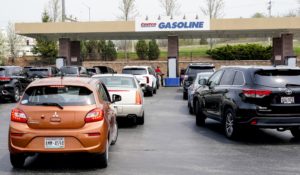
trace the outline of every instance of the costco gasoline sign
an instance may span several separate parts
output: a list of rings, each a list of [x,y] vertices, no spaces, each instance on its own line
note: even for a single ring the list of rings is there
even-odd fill
[[[209,19],[201,20],[197,19],[193,20],[145,20],[137,19],[135,23],[136,30],[137,32],[141,31],[196,31],[209,30],[210,28],[210,26]]]

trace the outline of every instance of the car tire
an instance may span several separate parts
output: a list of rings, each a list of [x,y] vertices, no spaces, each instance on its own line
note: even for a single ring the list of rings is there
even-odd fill
[[[157,93],[157,89],[154,89],[153,92],[153,94],[156,94]]]
[[[112,139],[111,145],[115,145],[117,141],[118,137],[118,126],[117,122],[115,122],[115,126],[114,127],[116,128],[114,128],[116,131],[115,135],[113,137],[113,141]]]
[[[106,168],[108,165],[109,154],[108,156],[109,148],[109,142],[107,139],[106,148],[106,149],[104,153],[100,155],[99,159],[99,163],[101,164],[99,164],[100,168]]]
[[[142,116],[137,118],[137,123],[140,125],[144,125],[144,112]]]
[[[186,100],[188,99],[188,93],[187,92],[183,92],[183,99]]]
[[[147,95],[148,93],[148,96],[152,97],[153,95],[153,90],[149,91],[148,91]]]
[[[188,101],[188,104],[189,114],[193,115],[194,113],[194,112],[193,108],[192,108],[190,103]]]
[[[237,124],[235,122],[235,112],[230,108],[229,108],[225,111],[224,116],[224,128],[226,137],[230,139],[236,139],[238,135],[239,131]]]
[[[195,107],[196,123],[197,126],[204,126],[205,124],[205,120],[206,118],[204,114],[203,113],[200,102],[197,100],[196,101],[195,106],[193,107]]]
[[[16,86],[14,89],[14,91],[12,99],[13,102],[18,102],[20,99],[20,91],[19,87]]]
[[[298,139],[300,139],[300,129],[298,128],[293,128],[291,129],[290,130],[290,131],[293,136],[294,137]]]
[[[24,166],[25,161],[26,157],[25,155],[21,154],[14,154],[10,153],[10,159],[11,165],[15,168],[23,168]]]

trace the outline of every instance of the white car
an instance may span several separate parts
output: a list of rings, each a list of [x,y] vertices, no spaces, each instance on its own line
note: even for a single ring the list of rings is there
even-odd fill
[[[120,95],[123,99],[119,102],[116,102],[113,106],[117,113],[117,118],[127,118],[133,120],[134,124],[138,124],[143,125],[144,123],[144,103],[143,92],[137,80],[133,75],[117,74],[97,74],[99,75],[95,75],[91,78],[96,78],[101,80],[106,86],[108,90],[111,97],[112,99],[112,94],[116,94]]]
[[[144,84],[145,85],[143,88],[144,93],[150,96],[153,96],[153,94],[156,94],[157,88],[157,81],[156,74],[152,67],[148,66],[125,66],[122,71],[123,74],[131,74],[135,76],[139,82],[140,84]]]

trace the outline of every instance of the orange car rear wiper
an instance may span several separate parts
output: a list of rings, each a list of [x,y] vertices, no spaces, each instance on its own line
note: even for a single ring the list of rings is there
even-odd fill
[[[64,109],[63,106],[57,103],[40,103],[42,104],[38,104],[36,105],[49,106],[55,106],[61,108],[59,109]]]

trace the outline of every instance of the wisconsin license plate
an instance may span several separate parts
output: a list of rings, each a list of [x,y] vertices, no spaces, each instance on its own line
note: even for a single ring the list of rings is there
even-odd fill
[[[294,97],[281,97],[281,103],[284,104],[294,104],[295,102],[295,101]]]
[[[64,138],[45,138],[45,148],[48,149],[60,149],[65,147],[65,143]]]

